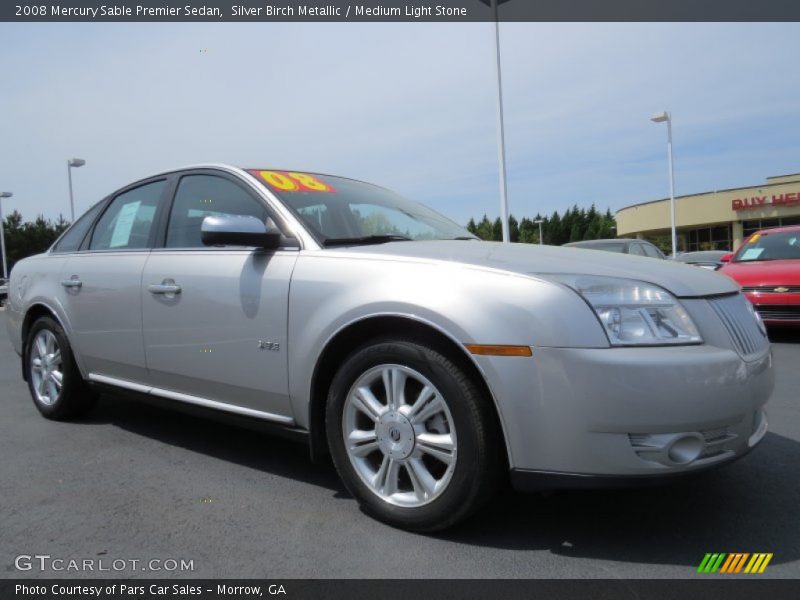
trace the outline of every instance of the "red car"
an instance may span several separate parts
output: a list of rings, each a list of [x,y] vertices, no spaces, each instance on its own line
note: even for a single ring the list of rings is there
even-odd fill
[[[800,226],[790,226],[763,230],[753,234],[747,240],[736,252],[725,256],[721,260],[726,264],[718,271],[730,277],[742,286],[743,291],[767,324],[787,324],[800,325]]]

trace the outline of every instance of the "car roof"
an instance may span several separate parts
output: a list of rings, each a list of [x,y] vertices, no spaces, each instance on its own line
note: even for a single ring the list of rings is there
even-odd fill
[[[338,174],[326,173],[319,171],[304,169],[296,169],[272,167],[245,166],[235,165],[228,163],[196,163],[162,170],[147,176],[141,179],[146,179],[188,170],[207,169],[219,169],[231,172],[242,173],[250,175],[250,171],[255,170],[259,171],[264,170],[286,172],[296,172],[346,179],[378,187],[383,187],[373,183]]]
[[[800,231],[800,225],[790,225],[788,226],[777,227],[771,228],[767,228],[754,232],[761,235],[772,233],[792,231]]]

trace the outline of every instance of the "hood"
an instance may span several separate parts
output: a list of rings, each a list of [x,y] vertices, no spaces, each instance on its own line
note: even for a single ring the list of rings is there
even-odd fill
[[[714,272],[669,260],[633,256],[597,250],[588,250],[572,247],[543,246],[527,244],[505,244],[497,242],[465,241],[430,241],[396,242],[377,245],[351,247],[336,250],[355,254],[404,257],[457,262],[462,264],[499,269],[527,275],[548,274],[581,274],[633,279],[651,283],[666,289],[677,297],[693,297],[736,292],[740,287],[729,278]]]
[[[731,277],[743,286],[800,285],[800,259],[784,259],[786,260],[739,262],[728,263],[721,268],[719,272]]]

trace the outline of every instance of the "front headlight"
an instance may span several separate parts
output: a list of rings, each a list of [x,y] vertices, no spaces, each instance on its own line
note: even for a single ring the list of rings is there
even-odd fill
[[[644,345],[693,344],[702,343],[702,338],[687,312],[674,296],[662,288],[640,281],[597,276],[579,275],[545,275],[546,278],[555,280],[572,288],[591,306],[613,346]]]

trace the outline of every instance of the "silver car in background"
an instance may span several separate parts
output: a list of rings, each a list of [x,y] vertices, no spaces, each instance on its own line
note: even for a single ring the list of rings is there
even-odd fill
[[[765,328],[734,282],[724,276],[671,262],[569,248],[482,242],[441,215],[379,187],[345,178],[299,172],[204,165],[161,173],[118,190],[89,210],[46,253],[19,261],[11,274],[7,324],[36,408],[48,419],[73,419],[91,408],[98,390],[123,391],[173,404],[254,420],[307,440],[315,457],[330,455],[346,487],[369,514],[396,526],[424,532],[448,527],[474,512],[507,476],[516,488],[530,490],[658,479],[723,464],[747,453],[766,433],[765,405],[773,387],[772,359]]]

